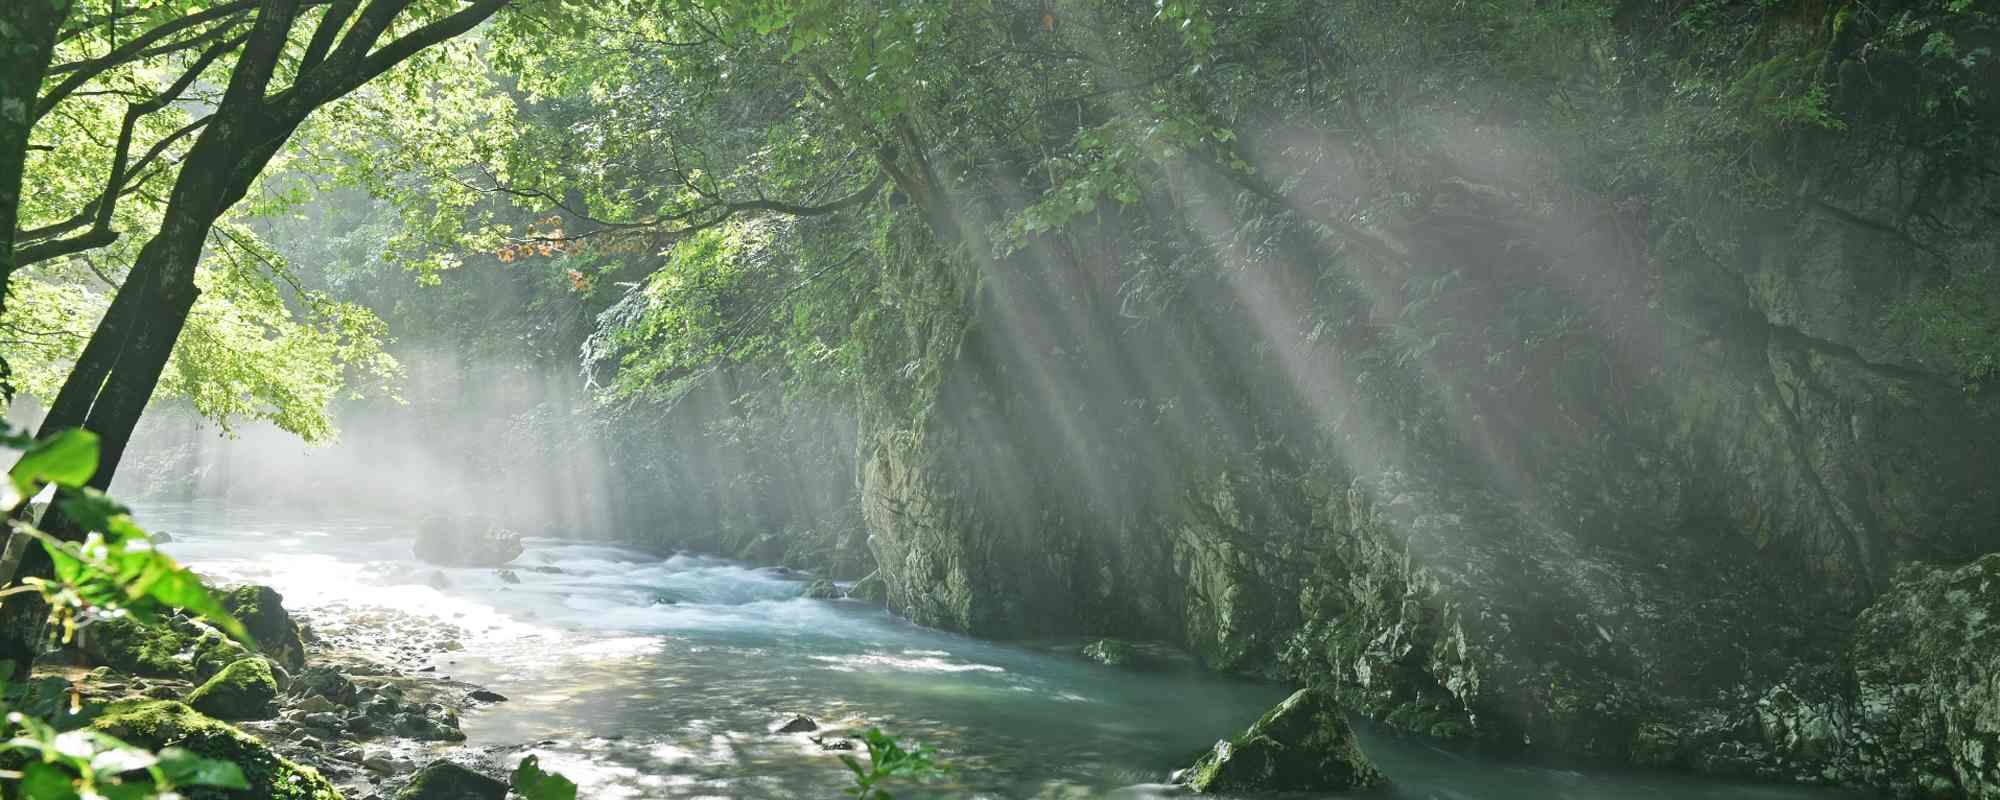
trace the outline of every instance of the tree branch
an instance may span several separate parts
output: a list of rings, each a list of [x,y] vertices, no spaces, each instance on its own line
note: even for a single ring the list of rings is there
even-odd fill
[[[48,72],[49,76],[74,73],[44,95],[37,103],[32,120],[39,120],[70,94],[110,68],[139,58],[158,41],[181,31],[212,21],[225,18],[256,6],[258,0],[237,0],[161,24],[97,59],[55,66]],[[178,43],[166,52],[197,46],[214,31]],[[235,27],[237,20],[218,26],[218,30]]]

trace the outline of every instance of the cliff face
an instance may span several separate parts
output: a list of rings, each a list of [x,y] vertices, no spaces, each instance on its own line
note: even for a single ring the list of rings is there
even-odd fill
[[[1693,176],[1612,187],[1576,174],[1554,143],[1591,133],[1535,122],[1493,125],[1430,107],[1453,135],[1413,167],[1392,169],[1348,127],[1273,135],[1261,168],[1404,198],[1365,222],[1327,212],[1305,179],[1274,209],[1220,177],[1177,185],[1168,200],[1118,212],[906,295],[951,306],[944,346],[907,354],[929,377],[921,403],[871,402],[862,447],[862,510],[893,607],[922,623],[991,637],[1074,632],[1179,640],[1210,666],[1329,688],[1348,706],[1410,731],[1544,754],[1790,779],[1993,796],[1982,711],[1909,712],[1945,673],[1870,665],[1900,647],[1940,665],[1939,635],[1881,623],[1909,608],[1913,562],[1961,563],[2000,548],[2000,501],[1984,461],[2000,444],[1995,402],[1968,375],[1963,341],[1923,333],[1942,291],[1976,298],[2000,251],[2000,178],[1903,139],[1894,113],[1866,116],[1783,173],[1796,189],[1751,201],[1696,190],[1738,178],[1700,154],[1678,153]],[[1172,253],[1128,232],[1173,226],[1216,255],[1218,270],[1181,278],[1149,314],[1133,298]],[[1843,77],[1832,103],[1875,104],[1894,87],[1844,64],[1893,61],[1850,27],[1819,51],[1825,72]],[[1902,738],[1864,758],[1853,742],[1889,729]],[[1675,106],[1619,124],[1671,127]],[[1624,36],[1643,34],[1645,21],[1620,17]]]

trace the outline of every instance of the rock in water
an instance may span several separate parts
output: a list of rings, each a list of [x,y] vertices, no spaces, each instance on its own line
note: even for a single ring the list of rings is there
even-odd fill
[[[399,800],[505,800],[508,790],[506,783],[450,761],[439,759],[419,770],[395,797]]]
[[[801,597],[809,599],[840,599],[844,594],[829,581],[820,578],[808,584],[801,593]]]
[[[433,588],[442,591],[450,587],[450,582],[446,575],[440,570],[434,570],[426,577],[425,584]]]
[[[1386,780],[1358,748],[1343,713],[1330,694],[1322,690],[1303,689],[1290,696],[1235,739],[1221,741],[1178,778],[1196,792],[1299,791],[1337,791],[1378,785]]]
[[[274,715],[278,688],[270,665],[261,658],[246,658],[230,664],[187,696],[187,704],[197,711],[218,719],[233,721],[265,719]]]
[[[221,601],[225,608],[242,623],[255,640],[260,651],[271,657],[278,663],[294,671],[302,669],[305,662],[305,647],[300,629],[284,607],[282,596],[269,586],[248,585],[231,590],[222,596]]]
[[[341,794],[314,769],[299,765],[275,753],[258,740],[173,700],[114,704],[93,721],[90,728],[148,748],[177,747],[236,764],[250,783],[249,790],[194,789],[186,795],[197,800],[340,800]]]
[[[1086,645],[1081,652],[1085,658],[1110,666],[1134,666],[1139,658],[1131,645],[1123,641],[1112,639],[1102,639]]]
[[[1957,568],[1908,563],[1898,569],[1893,586],[1859,617],[1851,657],[1854,662],[1860,727],[1872,738],[1882,770],[1889,786],[1900,794],[1929,796],[1965,795],[1978,800],[2000,799],[2000,552]]]
[[[164,544],[171,543],[176,539],[166,531],[157,531],[149,534],[149,539],[155,544]]]
[[[504,584],[519,584],[521,581],[519,577],[513,570],[507,569],[498,569],[495,574]]]
[[[816,731],[820,728],[815,721],[808,717],[798,714],[777,730],[777,733],[795,733]]]
[[[441,516],[427,517],[420,525],[412,553],[420,560],[442,566],[498,568],[512,561],[524,552],[519,535],[491,524],[468,518]]]
[[[847,592],[847,598],[863,601],[875,605],[887,605],[887,585],[877,570],[856,582]]]

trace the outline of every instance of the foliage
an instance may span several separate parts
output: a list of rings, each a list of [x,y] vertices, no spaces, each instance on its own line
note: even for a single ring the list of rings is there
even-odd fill
[[[49,603],[65,642],[80,623],[95,617],[129,616],[148,620],[164,609],[179,609],[201,616],[254,647],[242,625],[228,614],[196,576],[156,549],[122,506],[84,485],[98,465],[97,438],[85,430],[65,430],[35,441],[9,429],[4,443],[23,452],[10,470],[6,488],[12,531],[37,540],[56,564],[53,579],[30,578],[0,595],[37,591]],[[115,800],[170,795],[176,787],[201,786],[247,789],[248,785],[237,766],[173,748],[154,753],[93,730],[67,730],[56,721],[73,716],[76,709],[64,710],[65,682],[54,678],[7,690],[0,707],[9,739],[0,751],[28,755],[25,765],[16,773],[0,773],[0,780],[18,780],[24,797],[33,800],[65,800],[100,797]],[[28,501],[53,484],[58,508],[71,523],[87,533],[82,541],[65,541],[45,533],[18,513]]]
[[[510,777],[510,787],[525,800],[577,800],[577,786],[559,774],[545,772],[540,768],[538,756],[530,755],[522,760]]]
[[[950,773],[950,768],[935,761],[934,752],[927,745],[906,749],[894,738],[875,728],[870,728],[861,736],[868,752],[868,760],[865,764],[854,756],[843,754],[838,757],[854,775],[854,784],[844,789],[845,793],[862,800],[892,800],[893,796],[885,787],[891,783],[905,780],[926,781],[944,777]]]

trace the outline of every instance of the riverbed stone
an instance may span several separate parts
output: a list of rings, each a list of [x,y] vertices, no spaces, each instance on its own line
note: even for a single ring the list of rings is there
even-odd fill
[[[509,788],[506,783],[451,761],[440,759],[425,766],[414,775],[406,786],[394,796],[398,800],[505,800]]]
[[[181,747],[206,757],[225,760],[238,765],[251,787],[247,791],[202,787],[183,788],[182,794],[190,800],[341,800],[340,794],[319,772],[278,755],[259,740],[226,723],[204,715],[184,703],[169,700],[114,704],[92,722],[92,729],[116,736],[130,743],[150,748]]]
[[[189,694],[186,699],[188,706],[206,715],[228,721],[267,719],[275,713],[278,688],[270,664],[261,658],[246,658],[230,664]]]
[[[1357,746],[1341,709],[1330,692],[1303,688],[1286,699],[1236,738],[1219,742],[1178,778],[1195,792],[1338,791],[1374,786],[1387,781]]]

